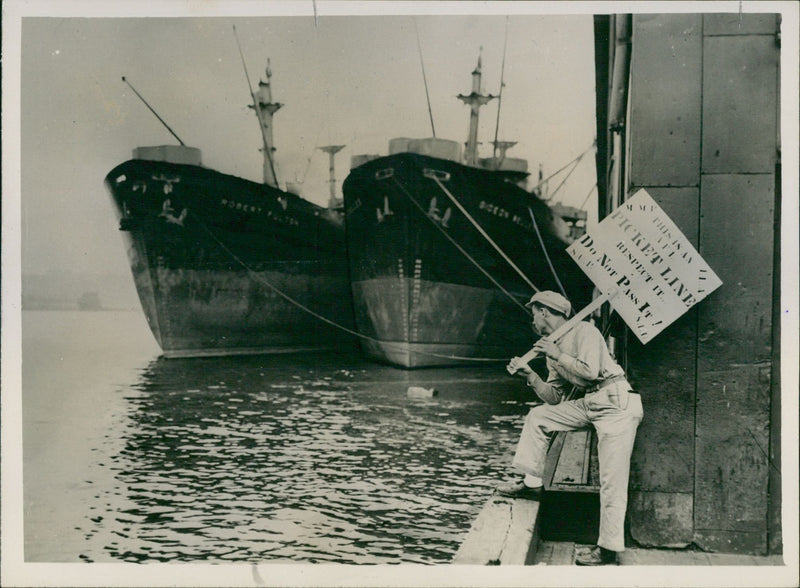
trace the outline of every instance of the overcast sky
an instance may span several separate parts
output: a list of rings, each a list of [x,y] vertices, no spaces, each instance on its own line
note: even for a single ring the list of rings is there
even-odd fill
[[[134,146],[177,143],[121,79],[123,74],[186,144],[202,149],[204,166],[261,182],[261,140],[233,30],[235,24],[251,80],[255,87],[270,58],[274,99],[285,105],[274,118],[279,180],[304,179],[303,196],[320,204],[328,201],[328,156],[315,148],[327,144],[348,145],[336,158],[338,191],[349,169],[350,156],[359,153],[386,153],[389,138],[432,136],[416,34],[418,29],[437,137],[464,142],[468,133],[469,109],[455,95],[470,92],[471,73],[482,53],[484,93],[499,94],[506,25],[508,29],[499,139],[519,141],[508,156],[527,158],[534,174],[541,163],[547,176],[587,149],[595,138],[592,16],[456,16],[325,16],[304,16],[169,18],[23,18],[22,31],[21,92],[22,199],[22,271],[36,273],[59,269],[127,273],[127,262],[103,178],[116,165],[130,158]],[[555,200],[581,206],[596,180],[591,152],[557,194]],[[489,156],[497,119],[497,100],[481,110],[481,155]]]
[[[50,2],[55,9],[38,10],[39,0],[8,0],[3,3],[3,274],[3,507],[21,505],[21,459],[19,342],[21,329],[14,281],[17,264],[16,199],[21,203],[22,271],[62,270],[130,273],[103,177],[116,165],[128,159],[135,146],[175,143],[173,139],[120,79],[124,74],[187,144],[203,149],[204,165],[257,181],[261,179],[260,137],[254,116],[247,106],[250,98],[231,26],[235,23],[254,84],[271,58],[275,99],[286,104],[274,120],[280,178],[306,177],[305,196],[322,204],[327,198],[327,160],[314,148],[331,142],[349,146],[337,158],[340,181],[345,177],[352,153],[385,153],[389,137],[431,135],[412,17],[327,17],[324,0],[315,0],[320,12],[316,28],[309,0],[302,2],[307,16],[292,18],[24,18],[21,40],[21,97],[16,92],[17,47],[15,18],[7,18],[12,4],[40,14],[76,12],[75,7],[101,7],[107,13],[123,5],[128,13],[164,12],[165,7],[243,6],[243,2],[140,0]],[[500,139],[520,141],[509,155],[527,158],[533,171],[542,163],[547,174],[574,158],[595,140],[592,16],[514,16],[508,19],[508,43]],[[417,20],[438,137],[465,141],[469,109],[454,97],[470,90],[470,75],[482,45],[485,92],[498,93],[506,17],[420,16]],[[793,4],[793,18],[783,22],[781,90],[792,99],[783,101],[782,154],[784,161],[783,232],[782,340],[790,358],[797,355],[797,257],[797,11]],[[13,566],[22,560],[21,508],[4,508],[4,554]],[[585,160],[556,199],[579,205],[595,181],[593,164]],[[91,571],[81,566],[63,566],[47,572],[37,568],[28,572],[41,580],[77,586]],[[170,581],[177,584],[215,575],[209,567],[170,566]],[[483,156],[495,134],[496,102],[482,110]],[[415,582],[452,583],[447,566],[434,566],[415,573]],[[332,581],[325,567],[315,577],[306,566],[291,566],[301,572],[285,577],[305,583]],[[526,576],[496,567],[493,583],[524,584]],[[766,6],[766,2],[712,2],[714,9],[733,11]],[[788,394],[797,389],[796,363],[787,361],[781,376]],[[219,569],[229,580],[257,578],[257,570]],[[141,572],[155,585],[163,568],[136,565],[125,570]],[[709,10],[689,2],[662,3],[661,10]],[[611,13],[644,5],[598,3],[591,8]],[[797,553],[797,522],[785,534],[789,553]],[[16,137],[14,102],[21,102],[19,154]],[[796,490],[784,514],[796,522]],[[288,4],[254,0],[247,5],[285,8]],[[735,579],[716,572],[698,584]],[[648,580],[634,569],[623,581]],[[783,432],[796,438],[796,416]],[[393,569],[376,581],[398,581]],[[530,9],[531,3],[508,4],[516,10]],[[17,193],[16,175],[21,171],[21,193]],[[534,2],[536,11],[554,3]],[[103,571],[98,573],[87,580],[102,581]],[[381,10],[399,5],[389,1]]]

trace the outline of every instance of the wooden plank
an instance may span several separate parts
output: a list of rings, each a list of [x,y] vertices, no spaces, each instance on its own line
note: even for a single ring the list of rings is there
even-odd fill
[[[453,563],[462,564],[485,565],[497,565],[500,560],[511,517],[511,501],[492,498],[483,508],[473,523],[466,537],[454,557]]]
[[[764,557],[738,554],[707,553],[694,550],[669,550],[657,549],[629,548],[620,554],[620,565],[630,565],[711,566],[758,566],[785,565],[780,556],[770,556]]]
[[[781,249],[782,229],[776,229],[775,236],[773,286],[772,339],[772,367],[770,378],[771,395],[770,400],[770,465],[768,519],[768,553],[783,554],[782,509],[783,499],[781,457],[782,434],[781,363],[781,322],[783,311],[781,300],[782,281],[781,266]],[[782,193],[781,189],[782,179],[782,168],[778,164],[775,175],[775,227],[781,227]]]
[[[686,557],[681,555],[669,552],[662,552],[650,552],[640,559],[639,565],[658,566],[665,566],[686,565]]]
[[[636,548],[634,549],[628,549],[621,554],[620,561],[621,565],[668,565],[672,566],[699,565],[710,565],[711,563],[703,552],[691,551],[682,551],[656,550],[640,549]]]
[[[580,475],[581,485],[589,485],[589,476],[591,467],[592,455],[591,456],[593,450],[596,456],[597,449],[596,442],[596,429],[591,429],[587,431],[582,462],[582,470]]]
[[[722,327],[757,333],[763,358],[769,358],[771,328],[772,290],[775,208],[774,177],[774,167],[766,174],[732,174],[704,176],[701,199],[702,232],[698,251],[709,263],[714,262],[714,269],[723,281],[723,286],[713,294],[716,304],[706,305],[708,311],[714,310],[718,318],[727,317]],[[730,324],[737,320],[746,320],[750,311],[739,309],[741,297],[760,297],[759,323],[753,324]],[[741,348],[742,358],[749,356],[751,349]],[[738,313],[730,317],[729,312]]]
[[[591,445],[590,430],[571,431],[564,434],[564,441],[553,478],[553,485],[562,484],[585,485],[588,477],[589,451]]]
[[[535,565],[548,565],[552,556],[554,547],[558,543],[550,541],[540,541],[537,548],[533,563]]]
[[[574,565],[575,555],[575,544],[571,542],[557,542],[554,546],[550,562],[550,565]]]
[[[534,559],[538,540],[536,529],[540,504],[538,501],[524,500],[514,500],[511,509],[511,519],[507,535],[504,543],[500,560],[500,565],[523,565],[531,563]]]
[[[680,548],[689,545],[693,540],[694,533],[693,512],[693,496],[691,492],[681,493],[647,492],[635,491],[630,494],[628,514],[632,538],[640,545],[645,546]]]
[[[626,370],[630,383],[641,395],[645,416],[637,433],[631,467],[631,487],[638,490],[668,492],[692,492],[694,484],[694,414],[696,365],[697,311],[692,309],[648,344],[643,346],[635,337],[629,337]],[[700,207],[700,188],[646,188],[652,197],[679,228],[696,249],[698,245]]]
[[[671,516],[652,517],[653,504],[631,500],[628,508],[631,533],[646,540],[651,545],[676,545],[686,542],[688,516],[690,541],[691,535],[692,505],[691,496],[694,491],[694,417],[696,366],[697,311],[693,309],[645,346],[629,336],[626,372],[633,388],[641,394],[645,416],[638,430],[631,462],[630,486],[633,496],[637,491],[648,492],[681,493],[689,497],[685,504]],[[648,187],[648,192],[696,248],[698,243],[700,207],[699,202],[700,188],[678,188]]]
[[[711,562],[709,558],[709,554],[703,552],[691,550],[686,552],[687,555],[686,558],[692,565],[711,565]]]
[[[620,565],[643,565],[641,561],[640,552],[642,550],[628,548],[618,556]]]
[[[778,14],[730,13],[719,13],[717,14],[706,14],[703,18],[703,32],[704,36],[727,35],[742,35],[763,34],[774,35],[778,29]]]
[[[717,36],[704,38],[702,133],[702,173],[773,173],[777,157],[777,89],[779,52],[772,36]],[[741,200],[747,200],[746,195],[742,193]]]
[[[702,188],[702,226],[700,252],[724,282],[723,287],[709,297],[709,304],[699,305],[698,386],[696,413],[696,453],[695,540],[699,545],[712,551],[766,553],[769,464],[770,389],[769,374],[772,356],[772,305],[774,196],[772,175],[715,175],[704,177]],[[731,194],[747,195],[736,199],[736,207],[730,207]]]
[[[766,557],[759,557],[743,554],[717,553],[708,553],[706,555],[711,565],[720,566],[740,566],[745,565],[749,566],[756,565],[781,565],[774,563],[770,564],[770,559]]]
[[[452,563],[474,565],[526,565],[534,562],[538,545],[538,536],[539,502],[521,499],[516,500],[493,495],[485,505],[473,523],[467,535],[454,556]]]
[[[533,562],[534,565],[574,565],[576,549],[576,544],[571,541],[541,541],[537,550],[536,556]]]
[[[754,565],[758,565],[781,566],[786,565],[783,559],[783,555],[771,555],[763,557],[753,557]]]
[[[639,14],[633,16],[629,123],[632,148],[630,155],[630,183],[639,186],[695,186],[699,184],[701,141],[702,16],[695,14]]]
[[[585,429],[576,431],[556,432],[547,457],[543,479],[545,490],[552,492],[566,492],[599,493],[599,482],[597,474],[597,467],[596,434],[594,429]],[[590,479],[594,467],[595,479]]]
[[[559,456],[565,440],[565,435],[562,433],[556,433],[552,440],[551,445],[548,451],[546,459],[543,477],[543,482],[545,491],[552,489],[552,483],[558,461]]]
[[[597,437],[596,433],[591,436],[591,442],[589,462],[588,479],[587,484],[599,488],[600,484],[599,469],[599,462],[597,444]]]

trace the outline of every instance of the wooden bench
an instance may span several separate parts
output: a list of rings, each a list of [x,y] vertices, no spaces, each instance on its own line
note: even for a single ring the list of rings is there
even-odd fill
[[[487,502],[475,520],[453,559],[453,564],[490,565],[530,565],[535,563],[540,539],[540,502],[522,499],[512,499],[494,495]],[[599,493],[599,479],[597,463],[596,436],[594,429],[556,433],[548,453],[543,480],[546,492],[580,492],[594,494]]]
[[[545,488],[539,523],[540,538],[545,541],[570,541],[587,544],[596,544],[599,527],[600,508],[599,503],[599,473],[596,436],[594,427],[582,430],[557,433],[554,437],[548,454],[543,477]]]
[[[596,431],[592,428],[556,433],[548,453],[543,479],[545,490],[551,492],[578,492],[599,494],[599,469],[597,455],[597,444]]]

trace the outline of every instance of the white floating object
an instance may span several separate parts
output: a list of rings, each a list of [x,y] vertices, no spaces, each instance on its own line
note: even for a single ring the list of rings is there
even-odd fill
[[[412,386],[407,389],[407,394],[409,397],[428,398],[435,396],[439,393],[437,390],[433,388],[428,389],[423,387],[416,386]]]

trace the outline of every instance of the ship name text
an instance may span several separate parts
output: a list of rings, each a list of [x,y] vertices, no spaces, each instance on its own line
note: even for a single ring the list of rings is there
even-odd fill
[[[503,219],[508,219],[515,224],[526,229],[530,230],[532,226],[530,222],[524,217],[517,214],[513,214],[501,207],[495,204],[481,200],[479,204],[479,209]]]
[[[251,205],[230,199],[224,198],[220,200],[220,205],[227,208],[240,211],[260,214],[264,214],[263,208],[259,206]],[[293,216],[286,214],[278,214],[270,210],[266,210],[266,216],[277,223],[292,226],[299,226],[299,221]]]
[[[259,207],[223,198],[219,203],[224,207],[245,212],[255,212],[259,213],[263,212],[263,208]]]

